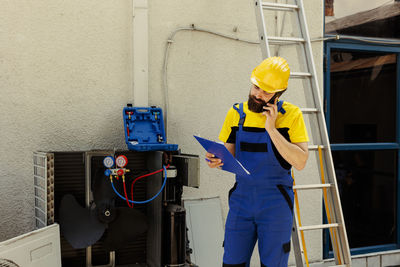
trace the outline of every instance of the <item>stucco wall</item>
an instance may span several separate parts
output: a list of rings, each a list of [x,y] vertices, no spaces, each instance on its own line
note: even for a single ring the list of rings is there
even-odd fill
[[[0,112],[0,149],[0,204],[1,210],[0,241],[33,229],[33,178],[32,151],[77,150],[125,148],[120,109],[127,103],[132,101],[132,2],[127,0],[53,1],[2,0],[0,12]],[[201,32],[181,31],[176,36],[170,48],[168,64],[168,142],[179,144],[183,152],[203,155],[203,151],[193,138],[193,134],[216,140],[227,111],[233,103],[246,100],[250,86],[249,79],[251,71],[261,60],[260,46],[227,39]],[[167,38],[176,28],[192,25],[238,37],[258,41],[253,1],[234,0],[230,1],[160,0],[150,0],[149,4],[149,104],[164,107],[164,96],[162,74]],[[201,187],[197,189],[185,189],[184,196],[188,198],[221,196],[224,220],[227,213],[227,193],[234,181],[233,175],[207,168],[205,163],[201,160]],[[305,3],[311,38],[321,38],[323,20],[322,1],[310,0]],[[320,198],[317,194],[312,196],[312,205],[305,206],[303,215],[305,222],[319,223],[321,219]],[[309,242],[311,259],[320,260],[322,256],[322,245],[320,232],[311,233]],[[300,183],[310,177],[318,178],[315,157],[311,155],[307,169],[295,175]],[[319,80],[322,85],[322,42],[314,42],[313,47]],[[292,84],[285,98],[295,104],[297,98],[305,99],[301,91]],[[254,264],[259,264],[255,257]]]

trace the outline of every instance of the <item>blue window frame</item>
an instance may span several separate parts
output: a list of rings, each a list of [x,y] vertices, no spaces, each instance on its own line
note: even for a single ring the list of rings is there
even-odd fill
[[[364,157],[368,163],[368,158],[374,157],[379,157],[383,156],[391,159],[391,165],[395,170],[390,174],[393,178],[395,188],[393,193],[394,209],[395,210],[393,219],[395,231],[387,240],[391,241],[380,244],[368,245],[368,241],[363,247],[363,241],[353,242],[356,246],[351,249],[351,255],[368,253],[387,250],[400,249],[400,166],[399,162],[400,158],[400,55],[400,46],[388,45],[380,45],[358,41],[342,40],[332,40],[325,42],[324,50],[326,58],[325,64],[324,83],[324,93],[325,113],[328,132],[330,135],[332,153],[338,155]],[[336,103],[334,98],[335,93],[331,87],[333,80],[332,81],[331,59],[333,54],[339,52],[360,54],[363,53],[369,54],[373,53],[386,55],[390,54],[395,60],[393,72],[394,72],[394,99],[389,99],[395,110],[390,123],[394,123],[392,136],[385,137],[383,141],[376,141],[380,138],[370,138],[376,134],[377,130],[369,124],[360,125],[352,124],[345,124],[341,132],[351,132],[354,136],[358,133],[367,133],[363,138],[360,134],[360,140],[356,141],[351,138],[344,139],[340,137],[333,137],[335,130],[331,125],[338,118],[332,119],[335,115],[332,111],[342,103]],[[324,258],[328,258],[333,256],[329,246],[330,242],[326,242],[329,238],[329,234],[326,230],[324,233]],[[379,97],[376,101],[365,103],[373,108],[380,104]],[[353,198],[363,196],[356,193],[352,195]],[[335,167],[337,174],[340,170],[335,162]],[[388,176],[390,175],[382,173],[378,175],[384,175]],[[342,205],[344,200],[341,193]],[[359,187],[355,190],[361,190]],[[349,236],[349,229],[347,229],[348,234]],[[355,203],[355,207],[359,204]]]

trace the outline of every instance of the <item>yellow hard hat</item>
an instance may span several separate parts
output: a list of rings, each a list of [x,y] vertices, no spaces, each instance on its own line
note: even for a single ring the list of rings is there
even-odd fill
[[[251,82],[255,85],[268,93],[274,93],[282,91],[287,88],[290,74],[290,69],[288,64],[286,60],[281,57],[269,57],[262,61],[253,71],[251,75]]]

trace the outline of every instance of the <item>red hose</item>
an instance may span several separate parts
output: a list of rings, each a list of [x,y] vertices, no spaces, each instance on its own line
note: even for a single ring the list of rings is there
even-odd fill
[[[131,186],[131,198],[133,202],[133,200],[133,187],[136,182],[141,179],[158,173],[162,171],[163,171],[163,169],[159,169],[161,170],[158,170],[154,172],[140,176],[136,178],[135,179],[132,183]],[[168,164],[166,167],[166,169],[168,169],[170,165]],[[132,207],[133,205],[133,204],[132,202]]]
[[[133,202],[132,205],[130,204],[129,199],[127,195],[127,193],[125,179],[123,179],[123,184],[125,197],[127,204],[129,208],[133,208]]]

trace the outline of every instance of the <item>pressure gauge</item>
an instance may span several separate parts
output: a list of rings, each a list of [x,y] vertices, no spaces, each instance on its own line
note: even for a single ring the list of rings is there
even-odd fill
[[[121,155],[117,157],[116,160],[116,165],[121,168],[123,168],[127,165],[128,161],[126,157],[127,156]]]
[[[106,168],[111,168],[113,167],[115,162],[114,163],[114,158],[112,156],[108,156],[104,158],[103,163]]]

